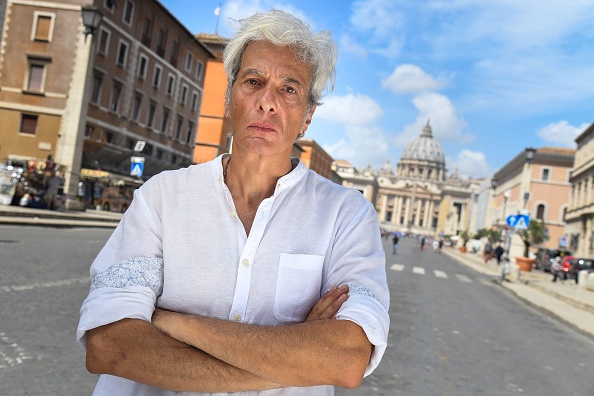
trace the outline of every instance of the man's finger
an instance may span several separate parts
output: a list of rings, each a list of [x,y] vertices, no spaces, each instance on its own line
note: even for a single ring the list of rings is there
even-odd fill
[[[333,317],[348,297],[348,285],[344,285],[340,287],[334,287],[324,294],[319,301],[315,304],[307,318],[306,321],[309,321],[323,319],[329,319]]]

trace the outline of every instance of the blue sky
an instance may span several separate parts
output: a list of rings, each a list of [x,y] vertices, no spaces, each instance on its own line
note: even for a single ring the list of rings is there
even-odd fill
[[[370,165],[377,168],[389,160],[395,167],[406,144],[419,135],[428,118],[435,137],[444,148],[449,172],[457,169],[465,176],[486,177],[505,164],[526,147],[554,146],[575,148],[575,140],[594,120],[594,2],[590,0],[428,0],[286,1],[240,0],[228,1],[162,0],[163,4],[193,33],[214,33],[218,26],[214,10],[221,4],[218,28],[219,35],[231,36],[233,21],[248,16],[255,12],[275,8],[288,11],[307,20],[315,30],[331,30],[339,48],[336,87],[317,110],[306,136],[315,139],[334,159],[346,159],[358,167]]]

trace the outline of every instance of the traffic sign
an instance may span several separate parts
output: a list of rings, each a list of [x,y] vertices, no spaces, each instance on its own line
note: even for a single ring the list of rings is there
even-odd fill
[[[527,230],[530,222],[530,218],[529,215],[525,215],[519,214],[517,215],[511,215],[506,218],[506,222],[508,226],[518,230]]]
[[[133,156],[132,158],[131,156],[131,168],[130,175],[132,176],[141,177],[143,174],[144,162],[145,158],[143,157],[137,157]]]

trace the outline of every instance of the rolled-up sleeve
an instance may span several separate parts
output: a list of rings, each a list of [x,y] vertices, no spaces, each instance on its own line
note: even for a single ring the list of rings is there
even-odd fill
[[[80,319],[77,331],[77,339],[86,346],[86,332],[91,329],[127,318],[142,319],[150,322],[154,310],[157,297],[161,295],[163,286],[163,259],[157,258],[137,257],[120,262],[111,266],[93,278],[89,294],[83,303],[80,312]]]

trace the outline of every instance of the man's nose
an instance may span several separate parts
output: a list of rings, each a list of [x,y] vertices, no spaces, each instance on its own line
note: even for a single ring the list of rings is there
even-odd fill
[[[261,95],[259,101],[259,109],[260,109],[266,112],[276,112],[277,107],[276,94],[273,88],[266,87],[261,91]]]

